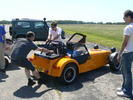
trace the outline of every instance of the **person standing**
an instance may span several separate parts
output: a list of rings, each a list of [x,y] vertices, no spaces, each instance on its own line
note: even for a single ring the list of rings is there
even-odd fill
[[[123,16],[124,21],[128,24],[125,28],[124,30],[123,41],[120,52],[119,53],[117,58],[121,65],[121,70],[123,78],[122,88],[121,86],[121,88],[117,88],[117,95],[120,96],[125,97],[132,98],[132,75],[131,68],[133,60],[133,12],[130,10],[126,10],[124,13],[124,18]]]
[[[0,26],[0,72],[5,73],[5,63],[4,52],[4,48],[5,36],[6,32],[5,31],[4,26]]]
[[[56,41],[61,41],[62,40],[61,36],[62,30],[60,27],[58,27],[56,22],[52,22],[51,25],[51,27],[49,29],[49,35],[47,41],[51,40]]]

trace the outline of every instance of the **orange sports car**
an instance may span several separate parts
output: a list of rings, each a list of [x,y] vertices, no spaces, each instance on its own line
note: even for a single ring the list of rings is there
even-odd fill
[[[111,65],[110,66],[111,71],[116,71],[120,69],[119,64],[116,59],[118,53],[116,52],[115,48],[114,48],[110,50],[103,50],[98,48],[98,46],[94,46],[94,48],[88,50],[85,44],[86,42],[86,36],[80,33],[74,33],[66,43],[55,41],[50,41],[46,43],[46,47],[50,49],[55,51],[55,53],[46,53],[38,51],[34,51],[36,52],[32,55],[28,57],[29,61],[34,65],[37,70],[46,74],[54,77],[58,77],[61,81],[67,84],[74,82],[75,79],[77,78],[78,74],[86,72],[97,69],[106,65],[107,64]]]

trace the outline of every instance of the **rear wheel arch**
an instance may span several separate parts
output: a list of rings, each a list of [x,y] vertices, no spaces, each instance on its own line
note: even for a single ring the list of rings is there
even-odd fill
[[[79,74],[79,69],[78,65],[74,62],[69,62],[71,63],[66,64],[64,68],[69,64],[75,65],[76,68]]]
[[[59,72],[57,77],[60,77],[63,71],[67,64],[71,64],[69,63],[75,64],[75,65],[77,68],[79,72],[79,66],[77,61],[73,59],[69,58],[63,58],[61,59],[57,62],[55,66],[60,69],[58,69]]]
[[[74,82],[77,78],[79,73],[79,69],[77,64],[73,62],[69,62],[71,63],[67,63],[64,67],[62,71],[61,75],[59,79],[59,81],[63,83],[64,84],[69,84]],[[67,76],[68,74],[72,74],[74,76],[70,76],[70,80]],[[67,71],[72,71],[70,73]]]

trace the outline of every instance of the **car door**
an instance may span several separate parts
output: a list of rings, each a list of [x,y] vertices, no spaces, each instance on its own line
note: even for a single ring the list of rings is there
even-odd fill
[[[86,41],[86,35],[80,33],[76,33],[72,35],[67,42],[67,43],[71,43],[69,42],[74,43],[85,43]]]
[[[35,40],[40,41],[45,41],[47,39],[48,35],[48,28],[43,21],[34,21],[33,24],[33,29],[35,33],[36,37]]]
[[[79,64],[79,73],[88,71],[89,69],[88,65],[89,63],[89,59],[90,61],[91,57],[86,46],[82,44],[79,45],[78,43],[78,46],[75,46],[72,54],[72,58],[76,60]]]

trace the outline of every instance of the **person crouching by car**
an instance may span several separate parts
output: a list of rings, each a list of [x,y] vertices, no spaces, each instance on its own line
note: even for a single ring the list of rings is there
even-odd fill
[[[32,62],[28,61],[27,57],[28,53],[32,50],[37,50],[45,52],[49,52],[51,51],[45,48],[40,48],[36,46],[33,42],[33,41],[35,38],[35,34],[33,32],[29,31],[28,33],[27,31],[26,38],[18,38],[15,43],[13,47],[13,49],[11,55],[11,61],[13,65],[15,65],[20,66],[25,68],[25,73],[28,79],[28,84],[26,85],[31,86],[35,84],[35,83],[31,78],[30,71],[32,71],[34,77],[38,80],[38,84],[42,84],[46,82],[42,79],[41,78],[39,73],[34,67],[31,63]]]

